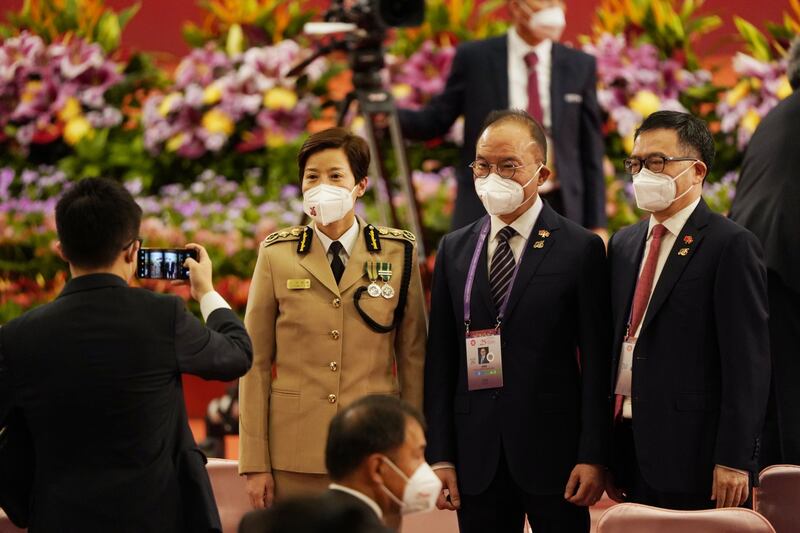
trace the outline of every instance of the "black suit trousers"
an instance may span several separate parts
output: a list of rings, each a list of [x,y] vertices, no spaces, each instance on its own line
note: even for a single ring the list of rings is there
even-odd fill
[[[590,529],[590,518],[588,508],[575,506],[564,499],[563,494],[533,495],[528,493],[516,484],[509,471],[505,455],[501,453],[495,476],[488,488],[483,493],[476,495],[461,494],[461,508],[458,512],[459,533],[520,533],[523,529],[526,515],[533,530],[537,533],[588,533]]]

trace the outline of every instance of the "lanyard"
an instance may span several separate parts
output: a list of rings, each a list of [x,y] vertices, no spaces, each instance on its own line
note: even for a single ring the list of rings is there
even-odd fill
[[[491,225],[489,216],[486,216],[485,220],[482,226],[477,243],[472,256],[467,276],[464,292],[464,323],[468,334],[471,321],[471,299],[473,286],[478,264],[483,246],[489,233]],[[508,290],[504,298],[500,308],[495,329],[499,330],[506,311],[517,274],[530,238],[530,234],[526,239],[522,254],[514,267]]]

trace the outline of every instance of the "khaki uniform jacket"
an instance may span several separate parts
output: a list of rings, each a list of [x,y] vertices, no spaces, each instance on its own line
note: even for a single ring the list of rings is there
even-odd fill
[[[415,245],[412,257],[412,270],[404,318],[397,328],[387,333],[379,333],[370,328],[355,309],[354,294],[358,288],[370,284],[365,272],[366,261],[391,262],[393,274],[389,283],[395,290],[394,298],[372,297],[365,292],[360,299],[361,308],[380,325],[392,324],[400,293],[406,242],[414,243],[414,235],[407,231],[373,227],[376,243],[371,242],[368,224],[358,219],[359,235],[337,287],[324,247],[315,233],[302,226],[281,231],[267,237],[261,246],[248,298],[245,325],[253,344],[253,367],[240,381],[240,473],[270,472],[274,469],[305,473],[326,473],[324,453],[329,423],[339,409],[366,395],[373,394],[399,395],[417,408],[421,408],[426,324],[424,301]],[[370,252],[377,242],[381,251]]]

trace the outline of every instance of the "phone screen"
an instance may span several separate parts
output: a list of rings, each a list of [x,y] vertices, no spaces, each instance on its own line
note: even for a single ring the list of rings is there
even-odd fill
[[[150,248],[143,248],[139,250],[137,261],[137,277],[141,279],[151,279],[184,280],[189,279],[189,270],[183,266],[184,261],[189,257],[197,259],[197,254],[195,250],[189,249],[172,249]]]

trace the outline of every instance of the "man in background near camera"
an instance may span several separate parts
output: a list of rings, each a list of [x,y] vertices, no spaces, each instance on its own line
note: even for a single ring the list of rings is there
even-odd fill
[[[612,385],[615,395],[612,474],[606,491],[613,499],[682,510],[737,506],[747,502],[754,475],[758,474],[759,435],[763,423],[769,383],[769,343],[767,327],[766,275],[759,242],[750,232],[710,210],[702,198],[702,185],[716,157],[713,139],[704,121],[686,113],[660,111],[648,116],[636,132],[633,150],[624,165],[632,177],[638,207],[652,214],[648,218],[613,235],[609,247],[614,335]]]
[[[749,229],[759,238],[764,249],[768,278],[770,349],[773,367],[770,395],[762,441],[761,468],[774,464],[800,464],[800,152],[797,148],[800,135],[800,39],[796,39],[790,51],[787,75],[794,92],[769,112],[753,135],[746,152],[730,215],[731,219]]]
[[[204,247],[194,244],[186,245],[197,252],[199,260],[187,259],[192,297],[198,301],[206,326],[187,310],[182,299],[127,286],[137,269],[141,210],[125,187],[113,181],[90,178],[77,183],[65,193],[56,206],[57,250],[68,264],[72,277],[56,300],[30,311],[0,328],[0,371],[10,392],[0,410],[19,408],[31,434],[35,451],[29,531],[146,532],[220,531],[220,522],[205,467],[205,458],[196,447],[188,425],[181,385],[181,372],[226,382],[245,373],[251,364],[251,344],[243,324],[220,295],[213,290],[211,262]]]
[[[596,94],[596,62],[592,56],[558,43],[565,25],[566,2],[562,0],[507,0],[513,27],[505,35],[480,41],[464,43],[458,47],[444,91],[419,111],[399,110],[399,117],[403,133],[408,139],[425,140],[445,135],[459,116],[464,116],[464,141],[461,150],[461,166],[457,172],[458,189],[451,229],[458,229],[484,216],[486,212],[474,191],[472,172],[467,166],[473,159],[476,143],[486,117],[493,110],[513,108],[525,110],[545,127],[548,138],[547,165],[552,177],[541,187],[540,195],[558,213],[606,238],[605,187],[602,165],[604,143],[601,128],[601,115]]]

